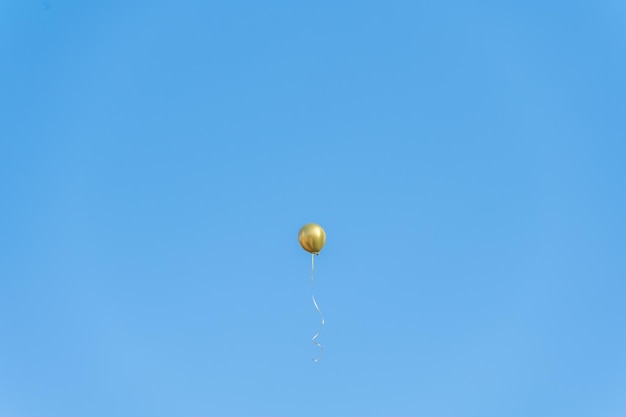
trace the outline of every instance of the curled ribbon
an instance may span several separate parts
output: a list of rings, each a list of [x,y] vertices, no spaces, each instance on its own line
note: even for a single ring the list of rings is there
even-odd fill
[[[317,340],[317,339],[321,332],[325,324],[324,317],[317,303],[313,292],[314,276],[314,263],[315,255],[316,254],[312,253],[312,261],[311,280],[311,284],[312,300],[315,307],[321,318],[321,326],[317,333],[311,339],[313,344],[319,348],[319,353],[316,358],[312,358],[313,362],[318,362],[323,352],[323,348],[321,344]]]

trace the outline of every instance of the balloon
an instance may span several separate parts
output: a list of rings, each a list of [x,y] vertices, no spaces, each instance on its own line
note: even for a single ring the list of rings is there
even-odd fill
[[[310,223],[305,225],[300,229],[298,237],[300,243],[303,249],[313,254],[319,254],[325,243],[326,239],[326,235],[324,229],[319,225],[314,223]]]

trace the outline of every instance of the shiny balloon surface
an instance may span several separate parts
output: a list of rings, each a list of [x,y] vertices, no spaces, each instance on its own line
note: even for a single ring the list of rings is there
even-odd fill
[[[299,242],[303,249],[310,253],[317,254],[319,253],[325,244],[326,239],[326,235],[324,229],[319,225],[314,223],[310,223],[303,226],[300,230],[298,237]]]

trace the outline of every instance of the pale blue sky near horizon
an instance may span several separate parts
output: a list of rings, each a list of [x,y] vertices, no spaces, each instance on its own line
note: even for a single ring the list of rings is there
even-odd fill
[[[366,1],[329,2],[168,1],[107,2],[0,0],[0,417],[233,416],[623,417],[626,412],[626,9],[624,2]],[[319,338],[325,349],[319,364],[310,362],[316,351],[310,340],[320,325],[309,291],[310,256],[298,246],[297,231],[307,222],[318,222],[327,230],[328,243],[316,261],[316,295],[328,323]]]

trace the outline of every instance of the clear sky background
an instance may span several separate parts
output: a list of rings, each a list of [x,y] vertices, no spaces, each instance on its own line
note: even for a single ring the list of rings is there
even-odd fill
[[[227,416],[623,417],[626,413],[626,8],[622,1],[442,1],[123,1],[1,0],[0,9],[0,417]],[[319,339],[326,349],[320,363],[311,363],[316,351],[310,339],[320,326],[309,289],[310,256],[298,246],[297,231],[306,222],[318,222],[327,229],[328,243],[316,261],[316,296],[328,322]]]

